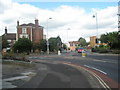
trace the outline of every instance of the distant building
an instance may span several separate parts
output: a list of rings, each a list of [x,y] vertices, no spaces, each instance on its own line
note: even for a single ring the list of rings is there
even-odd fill
[[[90,47],[94,47],[97,46],[102,45],[106,46],[108,44],[106,43],[101,43],[100,41],[96,41],[97,37],[96,39],[96,36],[91,36],[90,39]],[[96,43],[97,42],[99,43]]]
[[[16,40],[16,33],[8,33],[7,31],[7,27],[5,27],[5,32],[2,36],[2,38],[6,39],[8,41],[9,45],[8,49],[9,47],[9,49],[12,48]]]
[[[70,43],[69,41],[70,47],[70,49],[71,51],[75,51],[77,47],[80,42],[76,41],[71,41]]]
[[[95,47],[96,45],[96,36],[92,36],[91,38],[90,36],[90,47]]]
[[[23,38],[24,37],[29,39],[34,43],[40,43],[41,40],[43,40],[43,27],[39,25],[38,19],[35,19],[35,24],[32,23],[24,24],[19,25],[19,21],[17,21],[17,34],[16,38],[18,41],[19,38]]]

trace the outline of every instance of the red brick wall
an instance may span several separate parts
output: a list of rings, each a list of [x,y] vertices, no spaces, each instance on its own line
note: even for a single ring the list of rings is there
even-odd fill
[[[31,39],[31,28],[27,28],[27,33],[29,36],[30,41]]]
[[[39,27],[33,28],[32,32],[32,36],[31,33],[31,28],[29,27],[25,30],[27,30],[27,34],[29,35],[29,39],[31,40],[31,35],[32,37],[32,41],[35,43],[40,43],[40,42],[43,38],[43,28]],[[18,38],[20,38],[20,34],[22,34],[22,28],[20,26],[18,29],[17,27]]]
[[[43,29],[39,28],[35,28],[33,31],[34,44],[35,43],[40,43],[40,42],[43,38]]]
[[[18,40],[20,38],[20,34],[22,34],[22,28],[17,28]]]

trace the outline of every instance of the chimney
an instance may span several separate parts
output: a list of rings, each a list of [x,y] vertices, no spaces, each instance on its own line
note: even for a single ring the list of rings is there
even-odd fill
[[[17,22],[17,26],[19,26],[19,19]]]
[[[7,34],[7,27],[5,27],[5,34]]]
[[[35,26],[39,27],[37,26],[39,26],[38,19],[35,19]]]

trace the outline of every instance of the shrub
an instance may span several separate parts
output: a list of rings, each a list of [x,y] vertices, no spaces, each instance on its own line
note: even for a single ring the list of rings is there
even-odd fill
[[[8,52],[10,53],[7,52],[3,54],[2,55],[2,59],[15,59],[15,54],[12,52]]]
[[[108,50],[104,48],[99,48],[98,52],[101,53],[108,53]]]

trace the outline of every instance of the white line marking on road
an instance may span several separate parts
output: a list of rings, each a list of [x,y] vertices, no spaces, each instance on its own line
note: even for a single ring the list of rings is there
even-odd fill
[[[94,59],[92,60],[95,61],[104,62],[108,62],[106,61]]]
[[[111,88],[101,79],[102,78],[98,76],[98,75],[91,71],[86,69],[87,68],[84,68],[80,67],[83,69],[87,71],[95,77],[103,87],[107,90],[111,90]],[[67,63],[63,63],[68,65],[75,66],[76,68],[76,65],[74,65]],[[78,65],[77,68],[78,67],[79,67]],[[86,66],[87,66],[87,65],[86,64]]]
[[[96,78],[100,83],[106,90],[112,90],[110,88],[99,76],[92,72],[87,70],[88,72],[92,74],[92,75],[96,77]]]
[[[100,60],[94,59],[92,60],[95,61],[102,62],[106,63],[104,62],[112,63],[116,64],[118,62],[113,62],[109,61],[109,59]],[[105,60],[106,60],[106,61],[105,62]]]
[[[87,65],[83,65],[86,67],[96,70],[106,75],[107,73],[101,70],[94,67],[92,67]]]
[[[18,77],[13,77],[5,79],[2,80],[4,81],[12,81],[20,79],[28,78],[28,76],[16,76]]]

